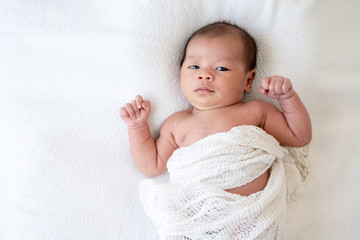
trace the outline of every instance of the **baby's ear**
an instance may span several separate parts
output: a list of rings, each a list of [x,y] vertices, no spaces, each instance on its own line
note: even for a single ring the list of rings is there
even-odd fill
[[[251,91],[252,82],[254,81],[256,73],[256,70],[254,69],[252,70],[251,70],[247,73],[246,78],[244,92],[248,93],[252,92]]]

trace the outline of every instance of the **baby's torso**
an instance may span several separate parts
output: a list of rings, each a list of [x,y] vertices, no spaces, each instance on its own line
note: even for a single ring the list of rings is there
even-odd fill
[[[179,147],[184,147],[189,146],[198,141],[210,135],[221,132],[226,132],[236,126],[245,125],[250,125],[257,126],[262,128],[264,118],[262,113],[257,104],[250,103],[244,103],[240,105],[236,105],[225,108],[208,111],[194,113],[192,109],[186,111],[180,112],[177,116],[173,129],[174,140]],[[269,172],[267,171],[254,181],[253,181],[243,186],[227,190],[228,192],[247,196],[261,190],[266,186],[269,176]]]
[[[173,130],[173,135],[177,145],[183,147],[191,145],[195,142],[210,135],[220,132],[226,132],[235,126],[246,125],[252,125],[261,127],[262,123],[261,113],[260,115],[257,108],[251,108],[253,104],[245,103],[241,106],[232,106],[222,109],[213,110],[194,114],[191,109],[183,112],[179,115]]]

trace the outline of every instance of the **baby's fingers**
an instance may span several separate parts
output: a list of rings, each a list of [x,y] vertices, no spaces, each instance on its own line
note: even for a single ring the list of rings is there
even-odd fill
[[[272,80],[272,85],[273,85],[271,93],[275,95],[279,95],[283,94],[282,88],[283,89],[284,78],[278,77],[279,78],[274,78],[273,82]]]
[[[128,115],[131,119],[136,119],[136,115],[132,105],[131,103],[126,103],[124,107]]]
[[[134,109],[132,104],[130,103],[128,103],[123,106],[125,107],[121,107],[120,110],[120,117],[124,119],[124,120],[127,119],[135,120],[136,118],[136,111]]]
[[[142,108],[148,113],[152,112],[151,111],[151,105],[150,101],[147,101],[147,100],[142,103]]]
[[[125,107],[121,107],[120,110],[120,117],[125,118],[129,118],[130,117],[128,113],[128,112]]]
[[[270,88],[271,77],[267,77],[267,78],[262,79],[261,84],[259,88],[259,92],[264,95],[268,95]]]
[[[143,96],[137,95],[135,98],[136,103],[136,107],[139,109],[141,109],[144,101],[142,97]]]
[[[141,116],[141,112],[140,111],[141,107],[139,108],[137,101],[138,100],[134,100],[130,103],[132,108],[133,109],[135,118],[133,119],[139,118]]]
[[[282,86],[282,92],[285,93],[286,93],[292,90],[292,84],[290,80],[286,78],[285,78],[283,83]]]
[[[271,79],[271,77],[267,77],[267,78],[262,79],[261,84],[261,88],[264,90],[269,90]]]

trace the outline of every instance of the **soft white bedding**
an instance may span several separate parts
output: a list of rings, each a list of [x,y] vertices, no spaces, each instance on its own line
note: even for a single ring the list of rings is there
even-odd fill
[[[314,135],[310,150],[310,175],[302,198],[290,204],[288,212],[288,239],[360,239],[360,207],[359,172],[360,166],[360,112],[359,108],[360,76],[360,18],[358,1],[324,1],[214,0],[173,1],[159,0],[114,1],[84,0],[70,1],[18,0],[0,0],[0,240],[49,239],[159,239],[154,225],[146,216],[139,201],[138,186],[144,178],[132,161],[128,148],[126,129],[119,118],[118,109],[137,94],[142,94],[154,104],[150,122],[155,137],[162,121],[172,113],[188,106],[178,87],[179,60],[184,42],[194,30],[213,21],[230,20],[246,28],[257,39],[260,51],[255,90],[261,77],[277,74],[289,77],[308,108],[312,118]],[[248,99],[260,97],[254,92]],[[159,180],[168,178],[165,173]]]

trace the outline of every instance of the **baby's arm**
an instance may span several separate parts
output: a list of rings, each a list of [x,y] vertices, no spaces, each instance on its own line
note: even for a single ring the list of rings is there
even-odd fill
[[[293,88],[290,80],[286,78],[278,76],[274,76],[263,79],[259,91],[266,96],[277,99],[283,111],[282,113],[275,108],[269,105],[266,105],[264,128],[265,131],[272,135],[283,145],[297,147],[305,146],[310,143],[312,136],[312,131],[310,118],[308,113],[300,98]]]
[[[147,122],[151,109],[151,105],[149,101],[144,101],[141,96],[135,97],[137,98],[120,109],[120,116],[127,126],[129,138],[131,154],[135,162],[141,171],[145,176],[152,177],[156,176],[166,171],[166,164],[173,151],[176,149],[172,135],[170,130],[171,128],[169,120],[164,122],[160,129],[160,135],[156,142],[154,140],[151,136],[149,126]]]

